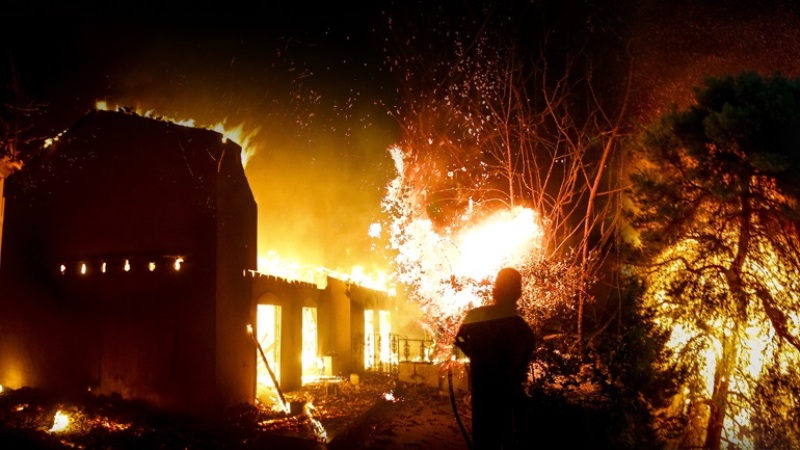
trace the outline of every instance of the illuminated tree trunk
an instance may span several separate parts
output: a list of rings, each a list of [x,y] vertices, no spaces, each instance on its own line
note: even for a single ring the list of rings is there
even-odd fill
[[[721,446],[721,438],[728,406],[728,397],[730,393],[730,381],[736,366],[740,349],[738,337],[739,328],[738,324],[734,324],[730,333],[724,334],[721,357],[714,373],[714,383],[710,406],[710,415],[706,430],[705,449],[714,450],[719,450]]]
[[[740,326],[747,321],[747,296],[745,292],[741,276],[746,258],[751,246],[751,217],[750,195],[748,189],[750,177],[748,173],[743,178],[742,186],[744,191],[740,196],[739,232],[735,255],[730,268],[725,274],[733,303],[732,308],[733,313],[730,322],[730,330],[726,325],[722,331],[722,352],[715,371],[710,416],[708,424],[704,449],[720,450],[722,433],[728,406],[728,400],[731,379],[736,368],[740,349]]]

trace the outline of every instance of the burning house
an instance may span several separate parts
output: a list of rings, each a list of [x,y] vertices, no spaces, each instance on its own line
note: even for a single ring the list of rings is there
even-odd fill
[[[255,387],[255,345],[244,330],[255,314],[248,271],[256,266],[256,206],[240,160],[241,147],[212,131],[186,127],[133,114],[93,110],[46,149],[41,158],[8,179],[0,283],[0,384],[12,387],[33,386],[65,392],[82,390],[143,400],[156,407],[181,412],[211,414],[235,403],[251,401]]]
[[[390,353],[391,335],[391,301],[386,293],[361,286],[328,276],[323,283],[315,284],[298,281],[290,281],[270,275],[253,273],[253,291],[257,310],[256,317],[258,342],[265,355],[257,363],[258,383],[257,398],[264,403],[269,403],[270,390],[276,388],[268,370],[274,371],[280,389],[294,390],[309,382],[335,382],[343,376],[368,370],[391,372],[393,359]]]
[[[0,273],[0,385],[15,388],[27,386],[62,392],[86,391],[142,401],[156,408],[177,412],[213,416],[239,403],[281,403],[276,395],[312,381],[336,382],[337,377],[367,370],[389,371],[393,358],[390,354],[391,306],[388,294],[330,276],[318,283],[295,281],[256,272],[257,208],[243,169],[240,146],[214,131],[192,128],[127,112],[93,111],[60,136],[38,159],[9,178]]]

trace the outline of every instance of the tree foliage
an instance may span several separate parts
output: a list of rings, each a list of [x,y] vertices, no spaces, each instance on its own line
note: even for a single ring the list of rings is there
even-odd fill
[[[399,106],[393,112],[403,131],[398,147],[393,150],[398,172],[383,205],[391,217],[389,228],[397,253],[395,272],[405,288],[404,296],[424,313],[421,319],[448,356],[454,333],[470,304],[456,299],[475,295],[488,302],[488,282],[454,276],[447,258],[430,259],[441,248],[455,243],[458,232],[498,212],[521,206],[535,210],[542,230],[542,244],[513,264],[523,272],[526,285],[520,304],[521,313],[541,338],[533,370],[535,396],[545,404],[558,405],[565,411],[582,410],[600,419],[616,448],[653,448],[656,437],[651,432],[651,404],[658,403],[664,372],[644,362],[657,359],[662,341],[647,333],[652,323],[641,316],[631,295],[621,295],[612,278],[621,193],[621,145],[626,132],[626,109],[629,74],[615,79],[620,96],[600,95],[596,78],[597,61],[581,46],[562,52],[552,52],[550,37],[545,31],[542,48],[523,48],[499,25],[486,19],[477,30],[443,28],[437,23],[429,28],[437,37],[429,40],[403,34],[398,51],[390,57],[388,67],[399,76],[402,96]],[[608,429],[611,416],[615,430]]]
[[[401,196],[393,198],[387,209],[402,225],[395,226],[397,241],[409,241],[409,220],[420,217],[430,220],[432,233],[449,236],[497,212],[521,206],[533,209],[543,230],[541,246],[525,261],[526,279],[537,281],[529,287],[528,319],[550,317],[557,311],[573,310],[572,323],[559,324],[559,332],[579,341],[583,339],[584,303],[594,300],[590,292],[609,253],[618,223],[620,148],[627,99],[624,95],[611,101],[598,94],[593,76],[597,64],[581,45],[564,52],[552,52],[547,31],[541,47],[535,48],[517,38],[507,15],[487,5],[482,12],[486,18],[472,23],[449,19],[430,24],[426,29],[411,28],[416,22],[408,21],[386,64],[398,78],[401,96],[399,104],[392,112],[403,130],[399,144],[403,154]],[[617,81],[623,94],[631,78],[625,76]],[[392,27],[401,28],[399,21],[392,21]]]
[[[800,348],[800,237],[798,199],[800,180],[800,81],[781,76],[763,77],[753,72],[707,80],[696,91],[694,104],[683,110],[672,110],[644,132],[632,178],[633,223],[637,232],[638,272],[647,282],[645,299],[663,329],[671,330],[672,360],[694,376],[687,381],[684,407],[674,411],[690,418],[691,427],[676,445],[718,448],[724,443],[737,448],[761,441],[752,422],[755,411],[755,391],[762,379],[784,380],[787,376],[800,383],[795,367]],[[774,406],[765,417],[780,418],[789,406]]]
[[[41,113],[44,105],[26,99],[18,77],[14,69],[13,60],[9,54],[10,70],[8,82],[0,86],[0,180],[23,167],[26,155],[31,152],[30,146],[40,142],[43,139],[31,136],[32,124],[35,116]]]

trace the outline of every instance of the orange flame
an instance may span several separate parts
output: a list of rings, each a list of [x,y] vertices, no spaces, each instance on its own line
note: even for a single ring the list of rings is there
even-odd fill
[[[543,235],[543,230],[537,223],[534,211],[526,208],[517,207],[509,211],[504,210],[497,213],[478,225],[468,229],[456,237],[459,252],[452,271],[457,275],[478,280],[493,276],[498,269],[504,264],[518,262],[529,256],[532,249],[538,249]]]
[[[293,261],[289,261],[271,251],[258,257],[258,272],[265,273],[290,280],[302,281],[317,285],[323,288],[327,282],[326,277],[330,276],[344,281],[353,282],[359,285],[379,291],[392,292],[387,282],[387,275],[382,271],[375,271],[369,274],[362,266],[354,266],[349,273],[317,266],[302,265]],[[152,110],[143,111],[138,109],[134,111],[139,116],[163,119],[179,125],[190,127],[198,127],[215,131],[221,134],[223,142],[231,140],[239,144],[241,148],[241,159],[242,167],[246,168],[249,161],[256,153],[254,139],[260,131],[259,126],[246,133],[244,123],[232,127],[227,125],[225,120],[208,126],[198,126],[193,119],[182,119],[168,118],[156,115]],[[121,109],[118,105],[111,108],[106,100],[98,100],[95,105],[96,109],[105,111]],[[180,270],[183,259],[179,258],[174,265],[175,271]],[[126,262],[126,271],[130,269]]]
[[[69,426],[70,422],[70,418],[67,414],[60,410],[58,410],[54,417],[54,421],[53,426],[48,431],[52,433],[65,431]]]
[[[241,148],[241,159],[242,167],[245,168],[249,160],[256,152],[252,140],[259,132],[261,128],[256,128],[245,134],[243,123],[231,128],[227,126],[224,120],[210,126],[200,127],[206,129],[215,131],[219,133],[223,136],[223,142],[230,140],[237,143]],[[199,127],[193,119],[182,119],[164,118],[178,125],[190,127]],[[118,109],[120,107],[110,108],[106,101],[100,100],[95,103],[96,109],[105,111]],[[136,114],[146,117],[155,117],[154,111],[142,111],[136,110]]]

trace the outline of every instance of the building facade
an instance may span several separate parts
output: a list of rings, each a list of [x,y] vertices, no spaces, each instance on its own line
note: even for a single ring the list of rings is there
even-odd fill
[[[191,128],[123,112],[92,111],[67,131],[35,161],[7,179],[4,236],[0,282],[0,384],[14,388],[27,386],[64,391],[84,390],[139,399],[160,408],[195,414],[212,414],[234,404],[251,400],[255,384],[254,346],[244,329],[255,315],[248,272],[256,265],[256,206],[240,160],[241,147],[213,131]]]

